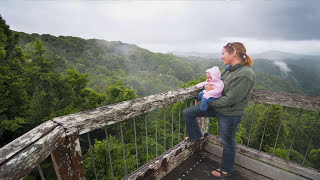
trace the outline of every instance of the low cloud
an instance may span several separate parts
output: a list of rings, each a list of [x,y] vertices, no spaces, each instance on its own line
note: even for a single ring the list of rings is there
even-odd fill
[[[289,72],[291,72],[291,70],[288,66],[287,64],[282,61],[280,61],[274,60],[274,64],[279,67],[281,72],[284,73],[285,77],[287,77]]]

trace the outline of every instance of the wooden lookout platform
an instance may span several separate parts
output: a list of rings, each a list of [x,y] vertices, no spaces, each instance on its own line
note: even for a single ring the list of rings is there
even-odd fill
[[[140,179],[189,180],[196,180],[219,179],[209,176],[212,170],[219,167],[223,150],[218,136],[208,133],[209,123],[208,118],[198,118],[201,129],[205,136],[205,143],[189,143],[183,140],[173,145],[173,127],[172,131],[172,145],[170,149],[165,148],[165,152],[151,160],[147,159],[147,163],[128,173],[127,169],[122,129],[122,122],[157,109],[172,105],[172,123],[173,121],[173,104],[189,100],[196,96],[199,91],[194,86],[119,103],[86,111],[54,118],[38,126],[0,149],[0,179],[22,179],[35,169],[39,170],[40,177],[45,180],[40,165],[47,157],[51,157],[56,175],[53,179],[71,180],[86,179],[98,179],[89,132],[99,129],[103,129],[112,124],[120,123],[123,155],[123,160],[125,167],[125,174],[122,178],[126,180]],[[304,164],[313,137],[318,127],[320,115],[320,97],[260,90],[254,90],[251,100],[254,104],[254,110],[257,103],[269,105],[273,104],[300,110],[299,120],[302,110],[314,111],[319,113],[314,126],[311,138],[305,140],[309,145],[304,156],[304,161],[300,164],[275,156],[274,152],[270,154],[257,149],[241,144],[237,144],[237,155],[235,161],[235,174],[224,179],[245,180],[249,179],[268,180],[272,179],[291,180],[309,180],[313,179],[320,180],[320,174],[319,170],[308,167]],[[82,153],[79,138],[83,133],[88,135],[90,153],[85,156],[92,158],[94,177],[87,177],[85,173]],[[148,130],[147,121],[145,118],[146,152],[148,158]],[[113,179],[112,158],[109,152],[108,159],[110,163],[110,179]],[[182,110],[179,105],[179,126],[178,130],[180,139],[180,117]],[[132,126],[136,134],[136,127],[135,122]],[[277,139],[273,148],[277,148]],[[254,112],[253,110],[252,123],[254,120]],[[138,154],[136,150],[137,156],[137,167],[138,165]],[[135,139],[135,145],[137,150],[137,143]],[[280,122],[278,137],[281,127]]]

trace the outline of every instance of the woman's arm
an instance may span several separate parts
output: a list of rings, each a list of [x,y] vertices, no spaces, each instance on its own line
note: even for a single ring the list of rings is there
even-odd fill
[[[212,84],[209,84],[205,85],[205,90],[209,91],[214,89]]]
[[[210,87],[212,87],[212,90],[207,90],[205,94],[205,98],[207,95],[207,97],[211,97],[219,95],[221,96],[224,86],[223,82],[222,84],[215,86],[214,89],[211,85]]]
[[[229,106],[237,103],[244,99],[248,94],[249,89],[251,89],[253,85],[253,83],[248,77],[242,76],[237,78],[232,82],[232,83],[229,88],[230,90],[223,96],[216,100],[209,103],[210,106],[215,107],[220,107]]]

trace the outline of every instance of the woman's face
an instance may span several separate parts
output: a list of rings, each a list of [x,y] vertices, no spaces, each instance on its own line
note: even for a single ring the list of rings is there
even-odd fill
[[[227,52],[225,48],[223,48],[222,53],[221,59],[225,62],[223,63],[226,64],[231,65],[234,59],[233,53],[231,54]]]

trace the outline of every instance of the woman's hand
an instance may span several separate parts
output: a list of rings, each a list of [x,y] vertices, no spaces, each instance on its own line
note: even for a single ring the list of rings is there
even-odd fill
[[[214,85],[208,84],[206,85],[205,86],[205,90],[209,91],[214,89],[213,86]]]

